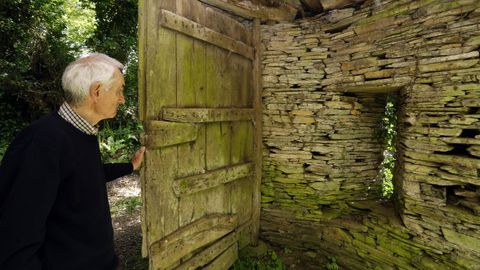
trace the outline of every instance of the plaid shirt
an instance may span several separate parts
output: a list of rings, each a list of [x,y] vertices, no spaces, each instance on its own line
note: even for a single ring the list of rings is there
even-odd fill
[[[58,112],[60,116],[68,122],[70,123],[81,131],[89,135],[97,135],[98,131],[98,128],[93,126],[90,124],[73,110],[66,101],[61,106]]]

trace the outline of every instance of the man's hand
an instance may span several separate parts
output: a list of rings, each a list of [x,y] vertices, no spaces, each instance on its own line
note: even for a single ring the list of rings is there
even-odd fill
[[[133,166],[133,170],[138,170],[140,167],[143,161],[144,154],[146,150],[146,149],[143,145],[134,155],[131,161],[131,162]]]

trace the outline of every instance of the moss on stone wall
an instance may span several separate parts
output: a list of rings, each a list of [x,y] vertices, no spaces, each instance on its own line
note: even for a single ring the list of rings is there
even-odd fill
[[[264,26],[262,33],[265,47],[263,60],[264,138],[265,147],[262,192],[262,237],[271,242],[337,256],[339,265],[352,269],[480,269],[480,176],[480,75],[479,52],[480,2],[471,0],[445,1],[426,1],[403,0],[399,1],[383,1],[381,6],[366,5],[337,20],[332,13],[296,22]],[[378,171],[382,158],[382,145],[376,137],[384,112],[386,95],[392,92],[399,93],[398,144],[398,159],[394,176],[396,209],[392,205],[382,206]]]

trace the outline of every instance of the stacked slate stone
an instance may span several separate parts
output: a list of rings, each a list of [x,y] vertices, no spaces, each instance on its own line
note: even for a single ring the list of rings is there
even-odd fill
[[[302,36],[299,28],[294,29],[289,24],[284,32],[283,25],[277,25],[273,27],[276,34],[269,41],[264,60],[264,101],[265,105],[264,132],[269,153],[264,160],[265,170],[262,200],[299,209],[299,214],[315,218],[322,205],[331,205],[340,199],[347,200],[363,200],[369,198],[378,198],[379,190],[378,171],[381,160],[382,142],[379,132],[381,128],[381,120],[384,113],[385,97],[380,95],[353,95],[349,96],[333,91],[324,91],[321,85],[322,79],[326,74],[324,61],[327,57],[326,48],[319,47],[318,34]]]
[[[475,0],[402,0],[398,1],[366,1],[362,7],[338,10],[296,22],[264,26],[262,33],[264,48],[263,70],[264,102],[264,172],[262,187],[262,237],[274,243],[317,251],[325,255],[336,255],[339,262],[350,269],[380,268],[423,269],[480,269],[480,67],[479,60],[480,34],[480,2]],[[397,161],[394,179],[396,210],[377,201],[380,197],[379,167],[382,159],[383,144],[379,134],[387,94],[399,94]]]

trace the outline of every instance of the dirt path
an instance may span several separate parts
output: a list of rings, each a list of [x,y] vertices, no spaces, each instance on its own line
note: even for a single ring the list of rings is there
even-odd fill
[[[141,258],[141,245],[142,241],[140,217],[140,211],[141,205],[139,176],[133,175],[116,180],[107,184],[109,199],[112,215],[112,221],[114,229],[115,239],[115,246],[117,254],[119,257],[120,269],[125,270],[148,270],[148,260]]]

